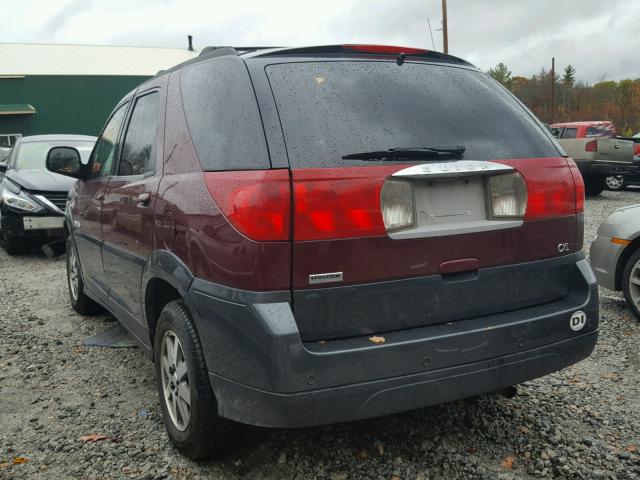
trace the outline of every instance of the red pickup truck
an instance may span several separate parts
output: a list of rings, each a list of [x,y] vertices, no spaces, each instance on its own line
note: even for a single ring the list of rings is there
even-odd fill
[[[584,179],[587,195],[598,195],[609,184],[608,180],[627,179],[640,175],[640,162],[634,161],[634,157],[638,158],[640,145],[631,139],[618,137],[615,127],[610,121],[584,121],[578,122],[557,123],[550,126],[553,134],[569,156],[574,159]]]

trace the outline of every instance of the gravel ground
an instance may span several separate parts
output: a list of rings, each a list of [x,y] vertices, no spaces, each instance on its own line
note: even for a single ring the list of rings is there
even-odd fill
[[[110,329],[116,320],[106,315],[87,319],[72,312],[68,302],[64,262],[61,258],[50,260],[38,254],[13,259],[0,252],[0,479],[77,478],[160,478],[332,479],[379,479],[556,478],[640,478],[640,434],[639,341],[640,331],[619,294],[601,290],[601,330],[599,343],[591,358],[563,371],[520,386],[518,395],[511,399],[495,396],[485,396],[394,416],[334,426],[295,430],[252,430],[251,440],[225,460],[198,464],[185,459],[171,448],[165,434],[155,389],[152,367],[139,350],[82,347],[85,337]],[[585,244],[592,242],[600,222],[616,208],[639,202],[640,192],[607,193],[587,202]],[[79,437],[97,433],[109,437],[97,442],[83,442]]]

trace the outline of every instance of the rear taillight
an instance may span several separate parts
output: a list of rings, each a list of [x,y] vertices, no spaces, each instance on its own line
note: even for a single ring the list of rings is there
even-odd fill
[[[635,143],[634,146],[634,156],[640,156],[640,143]]]
[[[534,220],[554,218],[566,216],[575,215],[579,205],[579,201],[576,197],[579,186],[575,181],[565,158],[557,158],[541,158],[517,160],[503,160],[499,162],[515,167],[525,180],[527,185],[528,197],[527,206],[524,217],[525,220]]]
[[[381,207],[384,224],[387,231],[396,231],[409,228],[415,225],[415,212],[412,183],[408,181],[396,180],[388,179],[384,184],[381,191],[380,200]]]
[[[255,241],[304,241],[383,236],[395,232],[416,228],[415,181],[424,183],[425,179],[404,179],[390,177],[406,166],[396,164],[389,166],[305,169],[291,171],[292,187],[289,170],[270,170],[223,172],[205,172],[204,177],[208,190],[223,214],[240,233]],[[563,158],[540,158],[542,159],[501,160],[500,163],[513,167],[516,171],[486,176],[485,185],[489,204],[486,218],[498,220],[515,219],[534,220],[573,215],[584,210],[584,186],[581,176],[574,163]]]
[[[597,140],[593,140],[588,142],[585,144],[585,151],[588,152],[597,152]]]
[[[489,179],[492,214],[493,218],[523,218],[527,205],[527,188],[523,178],[518,172],[508,174],[492,176]]]
[[[210,193],[223,214],[238,231],[249,238],[258,241],[285,241],[290,239],[291,209],[291,200],[289,174],[289,170],[260,170],[258,171],[212,172],[204,173],[205,182]]]
[[[584,212],[585,200],[585,186],[583,178],[576,164],[571,158],[567,160],[569,167],[574,182],[575,188],[575,213],[580,214]]]
[[[382,236],[386,233],[380,202],[381,191],[385,179],[395,171],[403,167],[395,164],[394,166],[301,169],[292,171],[294,199],[294,240],[301,241]],[[396,212],[397,218],[402,220],[402,213]]]

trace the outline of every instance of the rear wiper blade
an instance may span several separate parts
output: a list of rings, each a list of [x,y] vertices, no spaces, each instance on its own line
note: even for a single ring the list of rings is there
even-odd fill
[[[464,146],[454,146],[452,147],[431,147],[409,148],[392,148],[387,150],[377,151],[362,152],[345,155],[341,159],[350,160],[400,160],[413,159],[436,160],[458,159],[462,158],[466,149]]]

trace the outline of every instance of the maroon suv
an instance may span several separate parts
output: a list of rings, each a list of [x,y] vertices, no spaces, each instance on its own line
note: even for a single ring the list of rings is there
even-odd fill
[[[99,305],[113,312],[154,361],[165,424],[172,442],[190,458],[204,458],[232,444],[240,423],[274,427],[300,427],[379,416],[494,391],[553,372],[588,357],[597,341],[598,296],[595,278],[582,252],[584,185],[573,161],[565,156],[543,125],[507,91],[477,68],[458,58],[420,49],[361,45],[343,45],[294,49],[208,48],[196,59],[161,73],[126,96],[113,111],[86,167],[79,162],[75,150],[62,147],[51,149],[49,169],[79,178],[66,209],[68,281],[72,306],[85,315]]]

